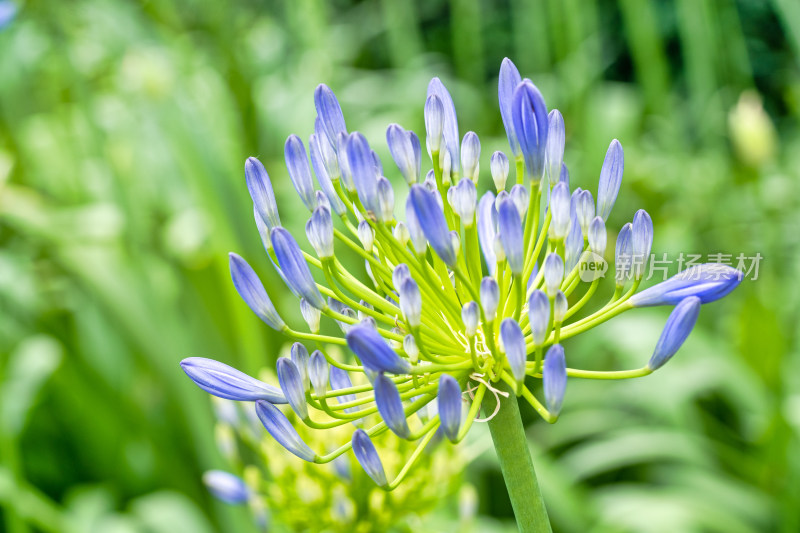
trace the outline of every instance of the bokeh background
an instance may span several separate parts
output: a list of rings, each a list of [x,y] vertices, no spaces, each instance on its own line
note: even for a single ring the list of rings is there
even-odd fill
[[[203,470],[229,467],[215,447],[211,402],[180,372],[179,359],[193,354],[218,358],[251,373],[272,364],[284,341],[258,321],[237,298],[227,271],[227,251],[236,250],[270,283],[279,311],[294,320],[300,315],[261,251],[243,175],[243,161],[252,154],[262,159],[272,177],[285,225],[299,231],[305,219],[282,162],[283,141],[293,131],[306,138],[313,128],[313,88],[324,81],[339,95],[350,129],[360,129],[385,156],[384,130],[391,121],[421,131],[426,82],[435,74],[445,80],[457,104],[461,131],[477,130],[483,141],[484,187],[489,188],[488,154],[506,146],[495,93],[500,60],[508,55],[565,117],[571,184],[594,190],[609,140],[619,138],[627,155],[623,187],[609,226],[617,229],[642,207],[654,216],[656,252],[762,254],[758,280],[748,280],[729,298],[704,308],[697,328],[676,359],[652,377],[628,382],[570,382],[563,418],[553,427],[524,410],[532,450],[557,532],[800,532],[800,359],[797,342],[800,217],[800,4],[794,0],[434,0],[418,1],[285,0],[224,2],[96,0],[1,2],[0,10],[0,532],[74,531],[91,533],[253,531],[247,511],[214,502],[200,482]],[[415,531],[514,531],[511,511],[485,430],[477,429],[463,479],[474,492],[454,491]],[[575,367],[635,368],[647,360],[666,317],[665,309],[628,313],[566,345]]]

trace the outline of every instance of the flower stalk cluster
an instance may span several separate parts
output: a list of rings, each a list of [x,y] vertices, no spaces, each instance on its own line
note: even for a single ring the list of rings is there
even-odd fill
[[[385,177],[383,164],[362,133],[348,132],[341,108],[331,89],[321,84],[314,93],[317,118],[307,146],[294,134],[286,140],[285,155],[289,176],[310,217],[304,229],[313,253],[305,252],[281,222],[270,179],[261,162],[250,157],[245,164],[246,181],[253,201],[255,221],[269,260],[298,301],[307,329],[290,326],[279,315],[254,270],[239,255],[230,254],[231,275],[237,291],[254,313],[272,328],[296,340],[290,356],[277,360],[278,387],[263,383],[221,363],[198,357],[182,361],[183,370],[204,390],[222,398],[254,403],[258,418],[276,441],[305,462],[327,463],[352,450],[362,467],[381,488],[394,490],[430,444],[443,439],[455,444],[465,438],[485,399],[503,389],[515,392],[549,423],[557,421],[563,407],[568,378],[617,379],[644,376],[661,367],[673,356],[693,328],[701,305],[723,297],[739,284],[742,273],[721,265],[699,265],[638,293],[653,241],[653,224],[647,212],[640,209],[620,231],[612,254],[606,225],[620,189],[624,164],[623,148],[612,140],[602,166],[596,194],[570,185],[564,156],[565,124],[558,110],[548,110],[540,90],[506,58],[499,73],[499,103],[512,157],[497,151],[488,158],[491,181],[481,171],[481,144],[476,132],[460,136],[454,101],[438,77],[430,81],[424,106],[425,146],[431,169],[422,171],[423,146],[416,134],[392,123],[385,137],[391,156],[405,184],[398,186]],[[632,308],[661,305],[675,305],[648,365],[634,370],[598,371],[568,367],[562,341],[593,328]],[[300,421],[314,430],[355,424],[351,440],[325,454],[308,447],[279,406],[286,403]],[[389,430],[400,438],[420,443],[395,475],[386,473],[372,438]],[[606,256],[613,256],[616,287],[612,298],[586,313],[603,276],[587,279],[586,272],[602,271]],[[366,275],[346,269],[336,256],[343,249],[362,258]],[[342,336],[322,334],[323,319],[337,325]],[[349,348],[350,357],[331,356],[334,345]]]

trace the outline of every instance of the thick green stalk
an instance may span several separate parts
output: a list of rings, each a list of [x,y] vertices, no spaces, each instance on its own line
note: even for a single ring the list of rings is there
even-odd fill
[[[551,533],[551,528],[531,458],[519,411],[518,400],[511,388],[501,380],[498,389],[509,394],[508,398],[500,396],[500,407],[496,415],[489,420],[488,424],[519,529],[520,533]],[[497,406],[494,394],[486,394],[484,401],[484,411],[487,416],[491,416]]]

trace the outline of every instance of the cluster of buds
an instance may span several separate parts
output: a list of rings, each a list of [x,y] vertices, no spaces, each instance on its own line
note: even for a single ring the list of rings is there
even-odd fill
[[[643,376],[662,366],[679,348],[693,327],[701,305],[724,297],[741,282],[741,272],[723,265],[697,265],[659,284],[637,293],[654,238],[651,217],[642,209],[617,234],[614,262],[632,271],[617,277],[614,295],[598,309],[578,319],[573,318],[591,300],[602,278],[588,279],[580,274],[607,256],[607,220],[617,198],[623,172],[623,147],[614,139],[602,165],[596,199],[589,190],[571,189],[564,159],[565,125],[559,110],[548,111],[540,91],[505,58],[499,75],[499,102],[514,164],[516,184],[507,184],[511,162],[504,152],[493,153],[489,164],[494,188],[479,197],[481,145],[477,134],[469,132],[461,139],[453,100],[439,78],[431,79],[424,108],[426,147],[433,168],[423,175],[421,142],[415,133],[392,123],[385,134],[391,156],[408,188],[402,218],[395,215],[395,187],[384,175],[382,163],[361,132],[348,133],[341,108],[331,89],[321,84],[314,94],[317,117],[307,150],[299,136],[289,136],[284,154],[292,183],[310,215],[305,232],[314,254],[305,252],[281,222],[268,173],[256,158],[246,160],[245,178],[254,204],[255,221],[270,261],[299,302],[308,331],[290,328],[277,312],[255,272],[238,254],[229,256],[233,283],[244,301],[266,324],[296,340],[289,357],[277,359],[278,387],[259,381],[219,362],[201,358],[185,359],[182,368],[200,387],[215,396],[254,404],[258,418],[273,438],[301,460],[325,464],[352,450],[362,467],[381,488],[394,490],[433,441],[461,442],[479,414],[485,396],[513,392],[532,405],[545,421],[554,422],[561,411],[568,377],[611,379]],[[588,330],[631,308],[662,305],[675,306],[648,363],[640,369],[604,372],[568,368],[561,341]],[[316,430],[355,424],[353,437],[325,455],[310,448],[278,405],[286,404],[304,424]],[[389,477],[371,439],[386,431],[418,444],[397,474]],[[335,254],[344,249],[363,258],[366,276],[347,270]],[[342,336],[320,333],[322,317],[337,324]],[[336,345],[350,349],[344,357],[331,356]]]

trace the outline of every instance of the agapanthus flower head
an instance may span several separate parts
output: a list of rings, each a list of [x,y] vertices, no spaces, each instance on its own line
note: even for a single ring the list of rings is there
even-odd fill
[[[261,320],[296,341],[289,356],[277,359],[279,389],[215,361],[190,357],[182,363],[187,374],[206,392],[241,402],[255,402],[254,413],[270,435],[291,453],[309,462],[327,463],[352,450],[367,474],[380,486],[391,491],[410,470],[410,463],[392,480],[372,439],[391,430],[391,437],[419,443],[408,461],[413,463],[439,440],[458,442],[466,436],[487,397],[516,392],[550,423],[568,406],[567,381],[570,376],[606,379],[647,375],[670,358],[689,335],[700,305],[721,298],[740,284],[741,272],[721,265],[700,265],[638,293],[654,240],[653,220],[641,209],[620,230],[615,243],[614,268],[604,264],[610,228],[609,216],[620,189],[623,166],[622,145],[613,140],[600,170],[597,198],[579,187],[571,191],[564,158],[565,120],[557,110],[548,110],[541,92],[507,58],[500,69],[498,97],[513,164],[503,152],[495,152],[482,173],[480,141],[473,131],[460,138],[454,100],[438,77],[429,83],[424,113],[429,161],[423,165],[418,135],[394,123],[386,129],[386,142],[397,168],[384,168],[363,133],[346,131],[343,110],[329,87],[320,84],[313,97],[318,116],[309,143],[311,165],[300,137],[290,136],[285,146],[288,175],[310,215],[301,244],[281,224],[269,176],[258,160],[248,158],[245,173],[260,236],[270,262],[298,300],[307,329],[284,323],[255,272],[240,256],[231,253],[231,274],[239,295]],[[634,307],[676,305],[648,365],[634,371],[608,372],[567,368],[564,341]],[[355,432],[339,448],[316,451],[303,440],[294,423],[322,431],[343,427]],[[610,300],[579,319],[574,316],[591,302],[607,268],[615,276],[616,288]],[[507,190],[509,167],[515,168],[514,184]],[[358,261],[344,261],[342,253],[357,257]]]

